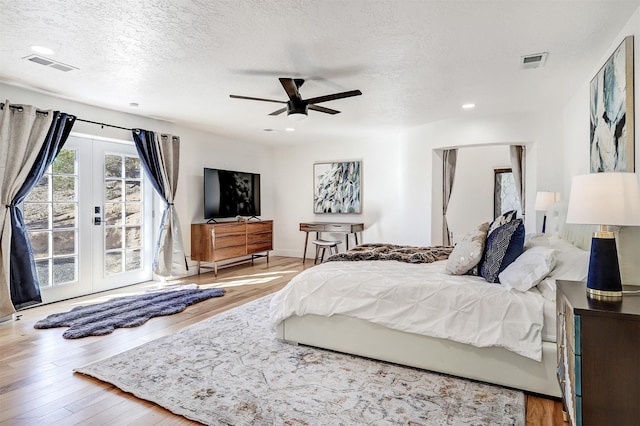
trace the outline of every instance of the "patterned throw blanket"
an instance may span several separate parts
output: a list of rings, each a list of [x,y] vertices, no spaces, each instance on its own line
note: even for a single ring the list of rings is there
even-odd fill
[[[421,247],[386,244],[362,244],[350,250],[332,255],[325,261],[351,261],[374,260],[392,260],[410,263],[429,263],[447,259],[454,247],[449,246],[439,246]]]

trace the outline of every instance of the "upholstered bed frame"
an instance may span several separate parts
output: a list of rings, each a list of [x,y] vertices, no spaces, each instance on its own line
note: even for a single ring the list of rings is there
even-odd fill
[[[480,348],[452,341],[393,330],[373,323],[341,315],[326,317],[314,315],[289,317],[277,326],[277,338],[291,343],[308,345],[438,372],[524,390],[554,397],[560,397],[560,389],[556,377],[557,357],[556,342],[542,342],[542,361],[538,362],[499,347]],[[548,229],[582,249],[589,249],[593,227],[565,225],[566,204],[558,203],[548,213]]]

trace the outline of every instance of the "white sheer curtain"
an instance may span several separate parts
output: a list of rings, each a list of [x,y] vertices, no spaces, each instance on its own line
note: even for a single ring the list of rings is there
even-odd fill
[[[38,113],[36,107],[23,105],[13,109],[7,100],[0,112],[0,256],[0,321],[9,319],[15,311],[11,298],[10,283],[10,266],[12,225],[9,210],[12,200],[23,185],[36,161],[39,153],[42,148],[53,119],[52,110],[45,113]]]
[[[525,178],[526,174],[525,165],[525,145],[510,145],[510,155],[512,170],[514,177],[515,186],[520,199],[521,212],[523,217],[525,216]]]
[[[442,245],[451,245],[450,233],[446,216],[453,186],[455,174],[457,158],[457,149],[443,150],[443,241]]]

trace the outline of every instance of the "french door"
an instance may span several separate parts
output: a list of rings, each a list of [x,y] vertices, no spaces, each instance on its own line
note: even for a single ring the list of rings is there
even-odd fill
[[[43,301],[47,303],[146,281],[152,279],[153,198],[151,186],[146,183],[140,160],[133,144],[102,141],[70,136],[52,165],[23,203],[23,212],[33,248]]]

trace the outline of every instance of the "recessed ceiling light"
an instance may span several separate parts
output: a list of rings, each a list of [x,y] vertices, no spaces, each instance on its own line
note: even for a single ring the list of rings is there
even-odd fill
[[[462,107],[464,109],[471,109],[475,107],[476,105],[472,103],[466,103],[468,104],[463,104]]]
[[[270,128],[264,128],[266,129],[262,129],[266,132],[274,132],[277,130]]]
[[[290,128],[285,128],[285,131],[290,132],[294,132],[295,130],[295,128],[294,128],[288,127]]]
[[[29,47],[32,48],[30,49],[37,53],[45,55],[53,55],[55,52],[51,49],[46,47],[34,45],[33,45]]]

